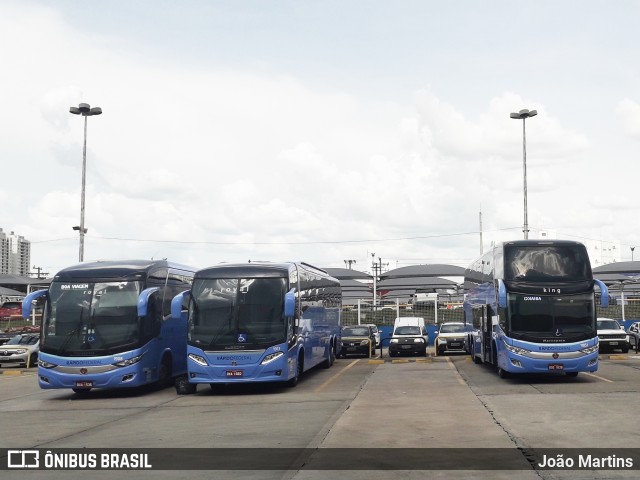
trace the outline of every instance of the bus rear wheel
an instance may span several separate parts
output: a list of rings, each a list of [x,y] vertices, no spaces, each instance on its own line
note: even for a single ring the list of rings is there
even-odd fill
[[[159,369],[157,384],[158,389],[163,389],[171,385],[172,377],[172,362],[170,356],[165,356],[162,360]]]

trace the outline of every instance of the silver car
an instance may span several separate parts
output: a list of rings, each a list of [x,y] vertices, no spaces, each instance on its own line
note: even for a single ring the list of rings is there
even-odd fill
[[[0,345],[0,365],[5,364],[24,364],[27,368],[37,366],[40,338],[39,333],[25,333],[16,335],[3,345]]]

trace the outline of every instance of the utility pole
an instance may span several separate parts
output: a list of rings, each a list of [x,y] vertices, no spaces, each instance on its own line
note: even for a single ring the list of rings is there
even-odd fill
[[[373,278],[373,305],[375,310],[377,303],[377,280],[379,276],[382,272],[384,266],[388,266],[388,263],[383,265],[380,257],[378,257],[378,262],[375,261],[375,253],[371,253],[373,264],[372,262]]]
[[[482,257],[483,253],[483,236],[482,217],[482,212],[480,208],[479,217],[479,222],[480,242],[480,254]]]

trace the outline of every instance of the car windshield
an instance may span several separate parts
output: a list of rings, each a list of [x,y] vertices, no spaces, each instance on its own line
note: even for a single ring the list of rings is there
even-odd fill
[[[21,335],[17,335],[11,338],[5,345],[33,345],[37,343],[39,339],[39,335],[27,335],[23,334]]]
[[[342,334],[344,336],[369,336],[369,329],[366,327],[348,327],[343,329]]]
[[[19,302],[5,302],[0,308],[13,309],[20,309],[22,308],[22,304]]]
[[[467,325],[463,324],[443,324],[440,329],[440,333],[462,333],[468,331]]]
[[[415,326],[401,326],[396,328],[394,334],[397,335],[419,335],[421,334],[420,329],[419,327]]]
[[[616,330],[620,329],[620,327],[616,320],[606,320],[600,319],[598,320],[597,321],[597,329],[600,330]]]

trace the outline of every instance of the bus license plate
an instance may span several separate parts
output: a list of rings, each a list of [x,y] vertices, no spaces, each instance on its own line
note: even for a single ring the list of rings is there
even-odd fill
[[[93,386],[93,381],[76,381],[75,384],[75,388],[92,388]]]
[[[564,365],[562,364],[548,364],[548,370],[562,370],[564,369]]]
[[[227,370],[226,372],[226,376],[229,377],[243,377],[244,372],[242,371],[244,370]]]

